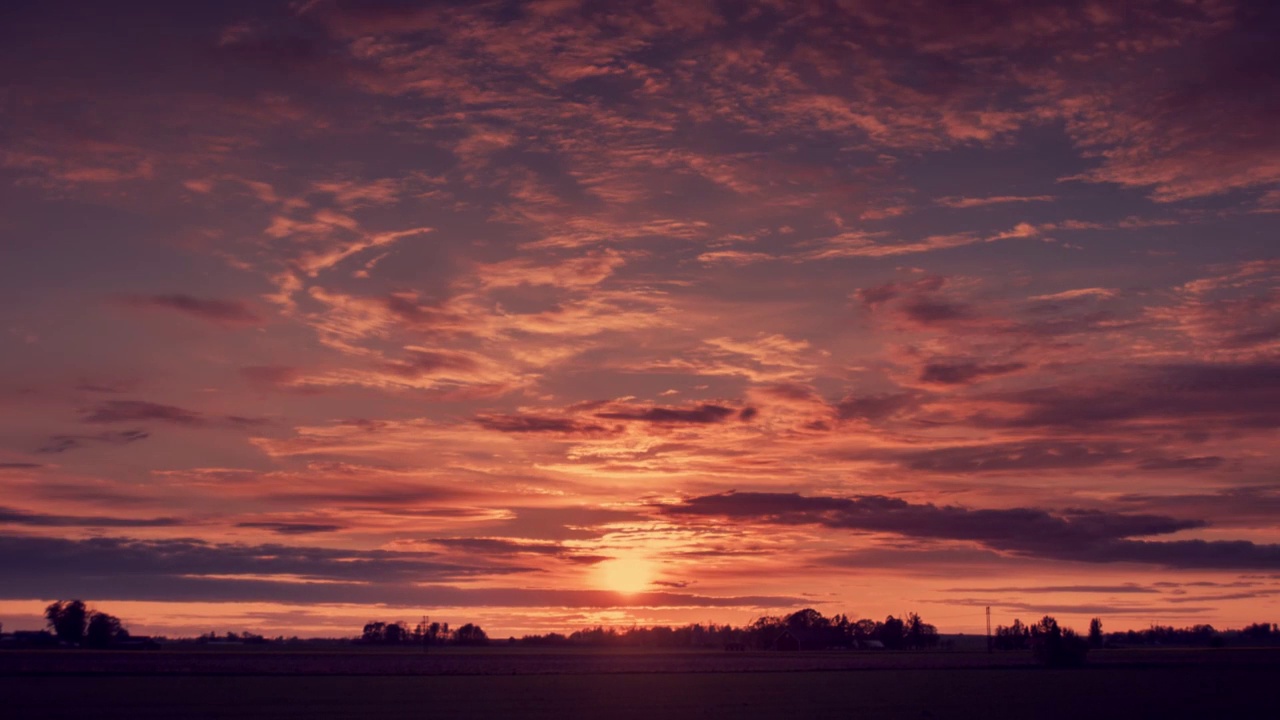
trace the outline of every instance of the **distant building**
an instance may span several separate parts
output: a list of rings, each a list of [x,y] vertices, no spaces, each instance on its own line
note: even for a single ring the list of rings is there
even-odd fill
[[[802,649],[802,642],[795,632],[789,629],[785,629],[776,637],[772,644],[773,649],[780,651],[789,652],[798,651]]]
[[[43,631],[17,631],[0,635],[0,647],[21,649],[48,648],[58,647],[59,643],[53,633]]]
[[[775,639],[772,644],[772,648],[779,651],[823,650],[830,646],[830,636],[817,629],[793,628],[786,628]]]
[[[131,636],[117,641],[111,646],[118,649],[131,650],[151,650],[160,648],[160,643],[154,638],[150,636]]]

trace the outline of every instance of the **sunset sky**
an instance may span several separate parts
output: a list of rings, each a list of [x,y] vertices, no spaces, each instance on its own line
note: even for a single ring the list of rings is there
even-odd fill
[[[874,618],[915,611],[945,632],[982,632],[986,605],[998,624],[1050,614],[1080,630],[1099,615],[1106,630],[1280,620],[1280,5],[1259,0],[696,2],[370,2],[21,2],[0,8],[0,618],[6,630],[39,627],[45,603],[75,597],[121,617],[134,633],[196,634],[208,630],[351,636],[368,620],[478,622],[496,637],[593,625],[747,621],[804,607]]]

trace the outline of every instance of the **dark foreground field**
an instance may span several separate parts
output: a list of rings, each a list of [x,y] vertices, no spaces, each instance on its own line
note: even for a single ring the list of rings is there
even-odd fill
[[[396,654],[326,653],[148,653],[144,662],[162,664],[147,673],[130,672],[136,654],[40,652],[38,661],[0,653],[0,716],[15,718],[501,718],[931,718],[1280,718],[1275,682],[1280,678],[1280,654],[1275,651],[1204,651],[1099,653],[1089,668],[1050,670],[1023,665],[1020,658],[954,653],[884,655],[868,659],[812,654],[807,665],[857,664],[855,669],[805,669],[805,653],[784,657],[767,653],[740,658],[708,653],[471,653],[435,656],[435,674],[328,674],[326,669],[372,667],[413,658]],[[292,656],[313,672],[292,674],[234,673],[234,661],[209,672],[196,669],[214,659],[288,660]],[[441,674],[453,658],[462,669],[486,666],[496,674]],[[671,671],[629,671],[621,668],[647,665],[650,660],[668,663]],[[740,669],[774,663],[770,669]]]

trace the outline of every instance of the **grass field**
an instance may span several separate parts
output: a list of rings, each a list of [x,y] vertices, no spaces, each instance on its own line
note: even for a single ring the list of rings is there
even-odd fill
[[[85,653],[42,653],[68,659],[66,672],[27,672],[0,664],[0,713],[9,718],[387,718],[898,718],[1275,718],[1280,716],[1275,683],[1280,676],[1280,652],[1220,653],[1205,650],[1168,654],[1136,653],[1068,671],[981,663],[979,658],[956,656],[954,664],[911,667],[911,660],[946,655],[882,656],[882,665],[860,669],[794,670],[788,658],[773,671],[715,671],[722,655],[688,654],[704,669],[667,672],[609,671],[611,653],[519,653],[527,665],[513,674],[286,674],[117,673],[110,668],[114,654],[99,654],[96,671],[79,665]],[[602,672],[580,665],[571,671],[547,674],[542,670],[567,656],[594,658]],[[151,653],[171,663],[198,653]],[[639,653],[641,657],[671,658],[680,653]],[[484,658],[485,653],[466,653],[457,658]],[[321,655],[315,669],[334,658]]]

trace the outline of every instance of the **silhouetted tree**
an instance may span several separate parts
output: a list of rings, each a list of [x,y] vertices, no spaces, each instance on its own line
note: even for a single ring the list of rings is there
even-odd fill
[[[455,631],[454,636],[455,643],[459,645],[486,645],[488,642],[488,635],[477,625],[467,623]]]
[[[409,633],[404,622],[398,622],[385,625],[383,632],[383,642],[387,644],[399,644],[404,642],[409,638]]]
[[[850,645],[840,626],[835,618],[829,619],[810,607],[788,615],[784,621],[786,629],[799,639],[804,649],[818,649]],[[848,626],[847,618],[841,617],[844,627]]]
[[[1091,619],[1088,634],[1088,641],[1091,648],[1101,648],[1104,643],[1104,637],[1100,618],[1095,617]]]
[[[1017,650],[1029,648],[1029,629],[1021,623],[1019,619],[1015,619],[1011,627],[997,626],[993,643],[996,650]]]
[[[526,635],[519,640],[521,644],[536,646],[564,646],[570,644],[568,637],[559,633],[552,632],[545,635]],[[652,628],[657,631],[660,628]]]
[[[105,648],[117,641],[127,639],[129,634],[123,627],[119,619],[107,613],[94,611],[90,613],[85,636],[85,646],[93,648]]]
[[[1037,660],[1046,665],[1058,667],[1082,665],[1089,648],[1087,642],[1071,629],[1064,629],[1059,626],[1056,620],[1050,616],[1046,616],[1029,630],[1032,650]]]
[[[1263,622],[1264,623],[1253,623],[1243,628],[1240,632],[1241,636],[1253,641],[1266,642],[1277,636],[1271,624]]]
[[[840,647],[850,647],[854,644],[855,630],[855,625],[846,614],[837,614],[831,618],[830,623],[831,632],[835,641],[833,644]]]
[[[65,602],[61,601],[54,602],[47,607],[44,613],[49,627],[53,630],[60,642],[78,646],[83,642],[88,618],[88,611],[84,603],[78,599]]]
[[[379,621],[371,621],[364,626],[362,632],[361,641],[372,644],[381,643],[384,637],[384,632],[386,627],[386,623]]]
[[[789,629],[803,629],[807,630],[824,628],[830,625],[828,620],[819,612],[811,608],[807,608],[795,612],[787,616],[785,622]]]
[[[775,616],[759,616],[746,629],[749,644],[760,649],[768,649],[774,641],[786,626],[785,621]]]
[[[876,639],[880,640],[887,649],[899,649],[903,646],[905,639],[905,623],[901,620],[889,615],[883,623],[878,623],[875,632]]]
[[[939,639],[936,627],[923,621],[917,613],[912,612],[908,615],[905,625],[905,641],[909,648],[919,649],[937,646]]]

